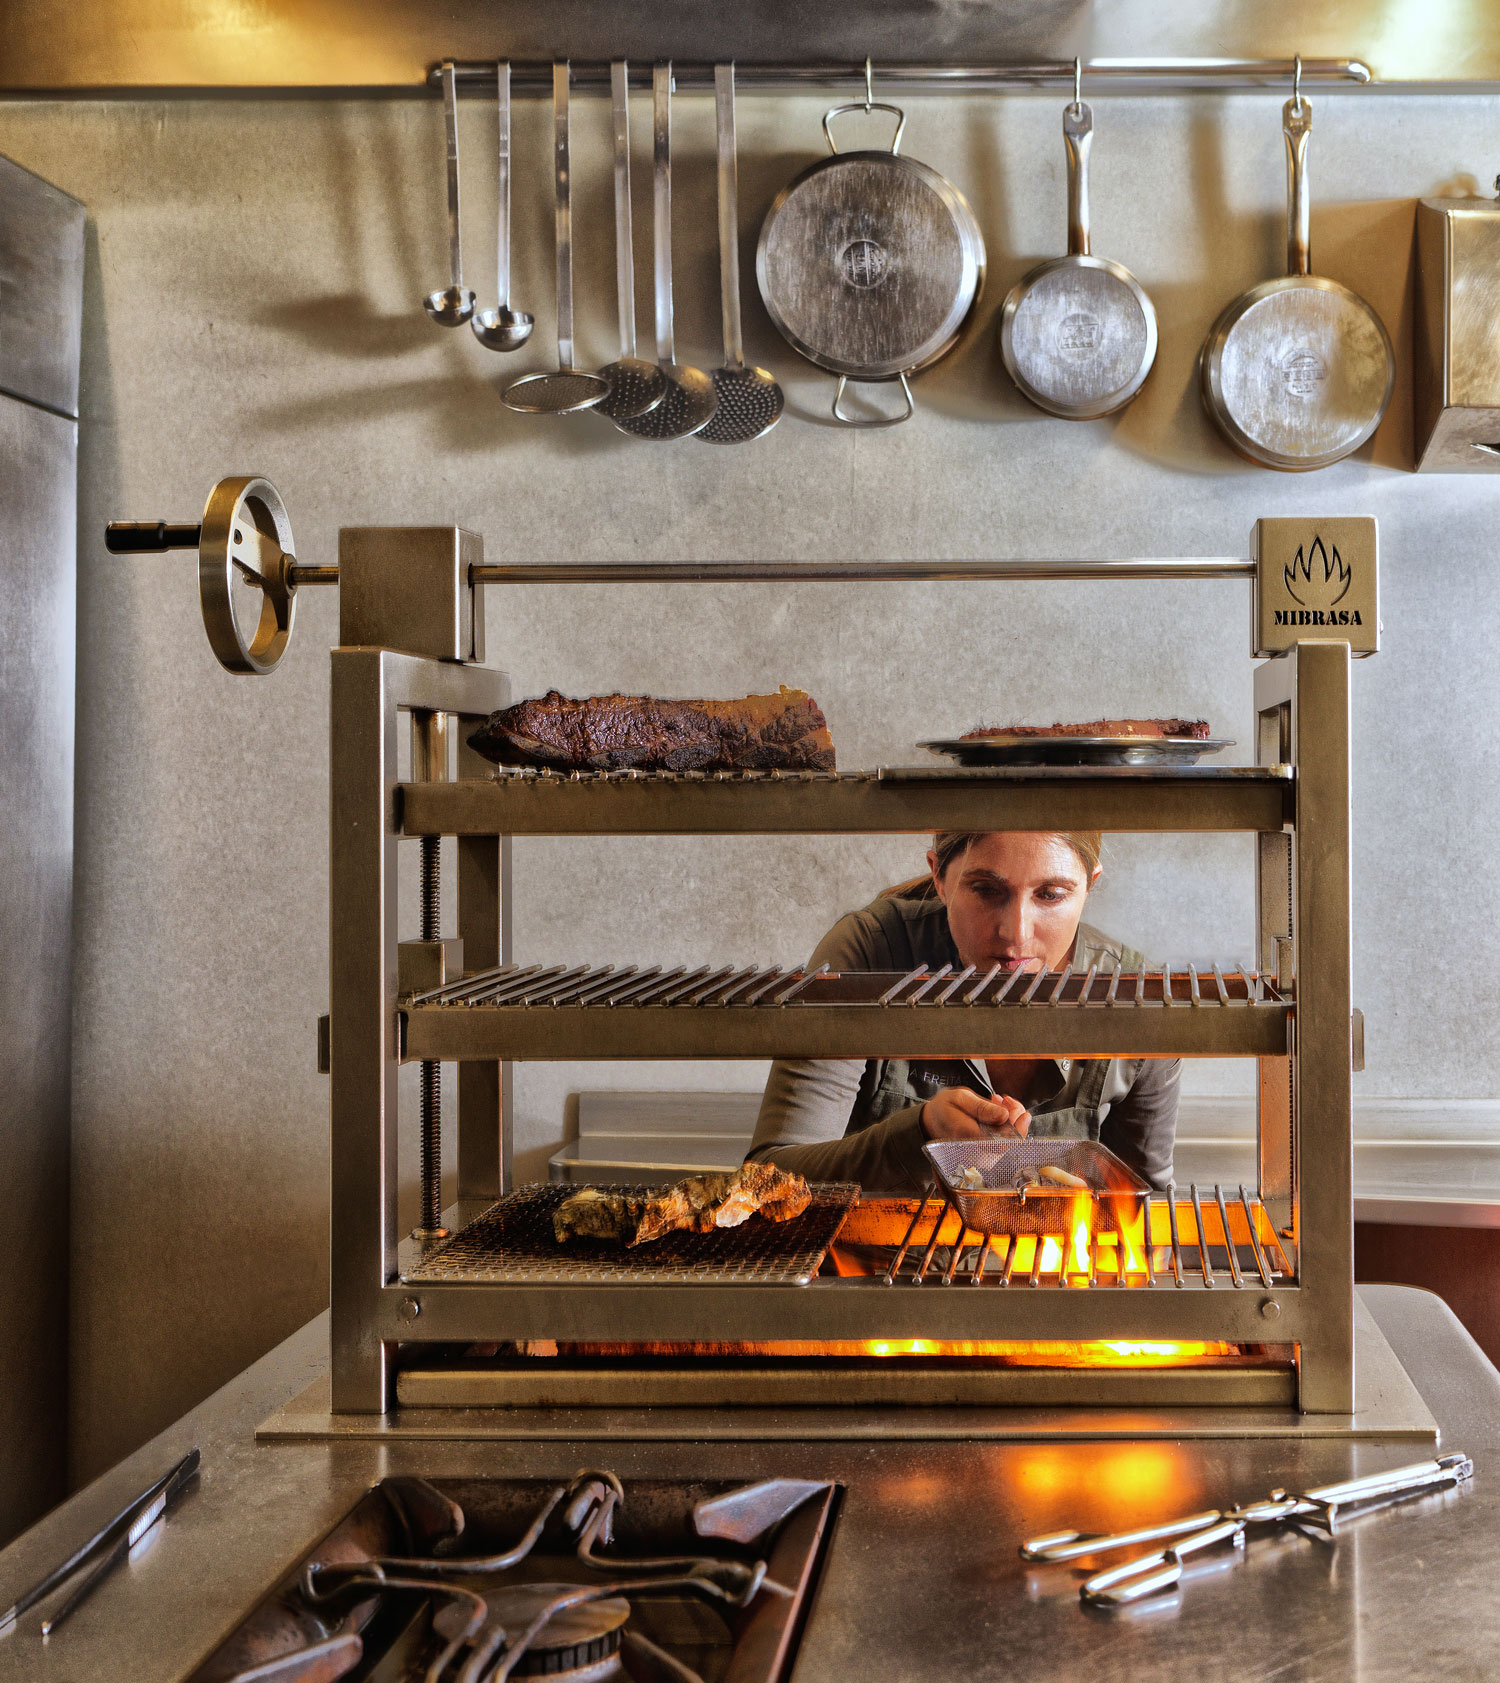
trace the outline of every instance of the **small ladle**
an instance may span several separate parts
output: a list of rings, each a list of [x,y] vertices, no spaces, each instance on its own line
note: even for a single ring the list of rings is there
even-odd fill
[[[424,300],[426,311],[435,322],[446,327],[460,326],[472,316],[475,304],[475,294],[463,286],[459,202],[459,162],[456,82],[454,61],[446,60],[441,66],[441,79],[444,99],[447,152],[447,193],[450,248],[451,286],[429,294]]]
[[[510,308],[510,232],[511,210],[510,172],[511,128],[511,66],[507,60],[497,64],[498,188],[497,257],[497,308],[474,312],[470,325],[476,339],[488,349],[501,353],[516,350],[528,341],[534,325],[533,315]]]

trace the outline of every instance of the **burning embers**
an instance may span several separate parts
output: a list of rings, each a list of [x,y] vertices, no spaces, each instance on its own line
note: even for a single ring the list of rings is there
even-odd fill
[[[398,1683],[477,1683],[544,1674],[558,1683],[701,1683],[704,1677],[747,1683],[775,1683],[787,1676],[804,1603],[830,1525],[835,1486],[820,1481],[772,1480],[745,1487],[644,1482],[627,1487],[610,1472],[585,1472],[551,1489],[531,1481],[385,1479],[274,1595],[261,1604],[193,1676],[192,1683],[248,1683],[251,1677],[315,1677],[323,1683],[351,1674]]]

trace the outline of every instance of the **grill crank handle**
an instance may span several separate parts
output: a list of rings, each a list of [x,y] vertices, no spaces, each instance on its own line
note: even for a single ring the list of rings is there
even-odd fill
[[[280,496],[271,482],[256,475],[222,479],[211,491],[200,524],[162,521],[114,521],[105,528],[105,547],[111,554],[136,555],[196,548],[201,609],[210,646],[223,667],[237,674],[264,675],[273,670],[285,653],[293,630],[296,591],[301,585],[337,583],[337,566],[306,566],[297,562],[289,518]],[[258,622],[247,641],[236,618],[232,593],[236,574],[261,592]]]

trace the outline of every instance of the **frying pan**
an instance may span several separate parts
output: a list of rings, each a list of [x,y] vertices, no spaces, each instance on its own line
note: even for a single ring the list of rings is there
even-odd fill
[[[823,124],[831,153],[797,175],[775,198],[760,232],[756,266],[759,289],[773,324],[796,350],[813,363],[840,376],[832,410],[836,419],[850,426],[884,426],[908,419],[914,409],[907,376],[937,360],[955,343],[979,293],[985,270],[985,245],[973,213],[959,190],[932,168],[899,153],[905,117],[898,107],[872,101],[867,79],[866,100],[828,111]],[[839,153],[831,126],[835,119],[855,111],[883,111],[898,120],[889,151],[867,150]],[[905,411],[887,419],[871,421],[850,417],[840,405],[848,381],[901,381]]]
[[[1253,462],[1287,472],[1324,468],[1352,454],[1371,437],[1387,410],[1394,384],[1394,357],[1388,333],[1373,307],[1347,287],[1310,273],[1310,202],[1306,156],[1312,121],[1310,104],[1297,91],[1282,109],[1289,173],[1288,275],[1260,283],[1228,306],[1204,343],[1200,364],[1201,389],[1206,409],[1232,445]]]
[[[1069,195],[1069,252],[1032,269],[1010,292],[1000,313],[1000,350],[1005,367],[1024,397],[1053,415],[1076,420],[1096,419],[1121,409],[1137,394],[1152,368],[1159,336],[1154,306],[1136,278],[1120,264],[1090,254],[1088,164],[1093,128],[1093,110],[1080,99],[1075,81],[1075,100],[1064,109],[1063,130],[1068,159]]]

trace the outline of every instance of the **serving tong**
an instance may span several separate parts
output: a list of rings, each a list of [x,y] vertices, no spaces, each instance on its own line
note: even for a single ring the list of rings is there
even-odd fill
[[[1043,1535],[1021,1544],[1020,1555],[1029,1562],[1053,1564],[1112,1552],[1140,1544],[1176,1539],[1167,1546],[1091,1575],[1080,1588],[1084,1603],[1109,1608],[1124,1606],[1180,1585],[1185,1558],[1226,1541],[1243,1549],[1249,1526],[1270,1524],[1322,1530],[1331,1538],[1337,1531],[1342,1509],[1392,1501],[1433,1489],[1457,1487],[1473,1474],[1473,1461],[1460,1452],[1293,1495],[1277,1487],[1265,1499],[1222,1510],[1207,1510],[1161,1524],[1114,1534],[1089,1534],[1070,1530]]]

